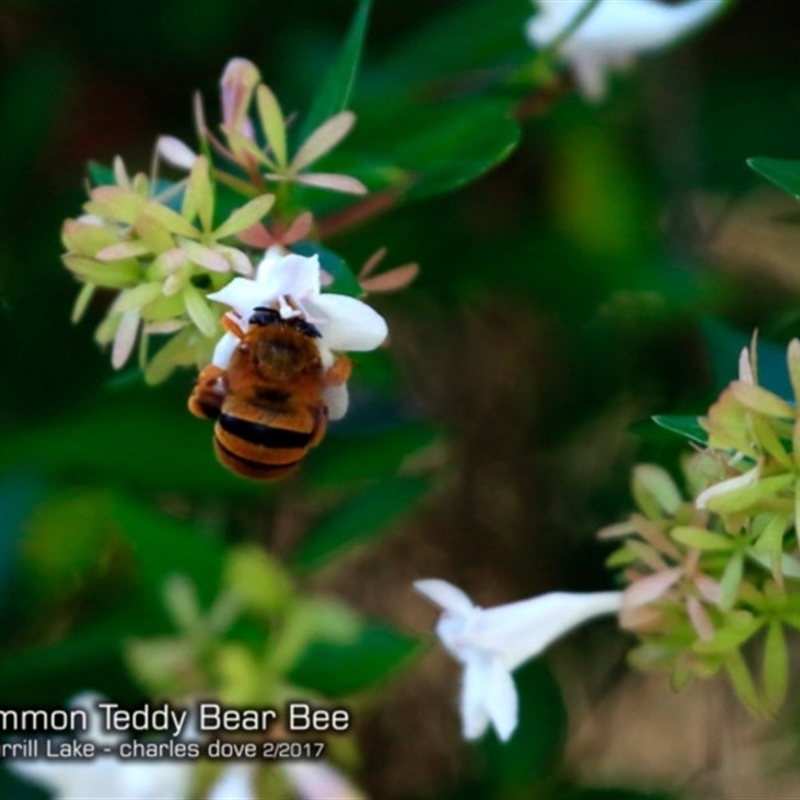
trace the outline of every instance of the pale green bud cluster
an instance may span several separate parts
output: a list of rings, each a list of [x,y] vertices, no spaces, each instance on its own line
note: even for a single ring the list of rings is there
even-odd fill
[[[80,318],[97,288],[114,290],[117,294],[94,335],[100,345],[112,344],[112,364],[118,369],[127,361],[138,338],[139,356],[147,381],[154,383],[164,379],[176,365],[209,363],[211,351],[223,332],[218,319],[224,309],[206,298],[207,294],[223,287],[236,274],[251,276],[254,267],[247,252],[235,246],[237,235],[260,220],[273,205],[273,195],[261,195],[236,208],[222,222],[215,224],[215,192],[207,158],[197,157],[187,181],[158,194],[156,185],[141,173],[130,179],[120,158],[115,161],[115,184],[93,188],[82,217],[65,221],[62,234],[65,247],[64,263],[84,284],[73,313],[74,321]],[[149,359],[149,336],[164,333],[173,336],[154,358]],[[181,201],[175,209],[176,189],[180,189]]]
[[[785,627],[800,628],[800,564],[797,535],[800,424],[796,401],[800,393],[800,342],[794,340],[788,347],[788,367],[795,396],[793,405],[758,385],[755,352],[742,354],[739,380],[730,383],[699,423],[708,436],[708,447],[684,460],[684,472],[691,499],[686,501],[669,475],[657,465],[638,465],[633,474],[633,493],[641,513],[632,515],[628,521],[600,531],[603,538],[623,538],[623,543],[609,560],[609,567],[620,568],[627,583],[620,616],[622,626],[636,633],[641,643],[630,656],[637,668],[670,670],[673,687],[682,688],[692,676],[705,677],[726,672],[739,698],[754,714],[776,714],[786,697],[789,669]]]

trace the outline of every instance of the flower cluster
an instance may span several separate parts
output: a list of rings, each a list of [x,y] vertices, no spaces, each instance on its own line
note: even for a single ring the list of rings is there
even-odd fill
[[[602,537],[625,540],[608,563],[621,569],[629,585],[623,597],[621,625],[637,633],[642,643],[632,654],[632,662],[642,668],[669,668],[675,688],[683,687],[693,676],[705,677],[725,671],[740,698],[755,714],[774,713],[781,707],[787,690],[788,662],[784,626],[800,628],[800,564],[797,539],[798,468],[795,461],[800,425],[797,408],[758,385],[754,348],[741,354],[739,378],[725,390],[700,423],[708,435],[708,448],[685,460],[686,481],[694,499],[686,502],[668,474],[654,465],[641,465],[634,471],[633,492],[642,513],[600,532]],[[743,647],[764,632],[760,687],[753,677]],[[796,397],[800,388],[800,343],[796,339],[788,347],[789,370]]]
[[[321,270],[315,257],[292,256],[290,248],[316,234],[313,213],[295,207],[286,189],[292,183],[358,194],[367,188],[350,176],[309,172],[309,168],[343,139],[356,121],[351,111],[341,111],[314,130],[290,158],[287,148],[286,121],[277,100],[252,63],[239,58],[231,60],[221,80],[222,106],[221,139],[208,128],[199,100],[196,107],[201,154],[173,137],[160,137],[155,150],[159,158],[190,173],[176,183],[139,174],[130,177],[121,158],[116,158],[112,171],[95,170],[93,177],[101,184],[92,189],[82,217],[67,220],[63,226],[64,264],[84,285],[75,305],[73,321],[80,319],[98,289],[116,293],[94,335],[99,345],[111,345],[111,364],[119,370],[129,359],[138,342],[139,363],[149,384],[161,382],[178,366],[205,366],[232,345],[220,321],[228,305],[239,313],[239,327],[244,331],[251,308],[274,302],[306,313],[312,305],[323,328],[328,321],[325,356],[333,349],[373,349],[386,337],[385,322],[356,298],[321,293],[321,286],[333,279]],[[412,264],[372,278],[369,263],[363,276],[364,290],[393,290],[411,281],[417,270]],[[276,194],[266,192],[266,181],[279,187]],[[161,347],[152,347],[153,337],[160,337]],[[351,288],[360,288],[354,276]]]
[[[280,709],[301,698],[320,703],[320,692],[299,685],[288,676],[314,644],[333,643],[343,647],[359,638],[362,622],[354,612],[334,601],[306,596],[296,591],[287,573],[262,550],[252,546],[232,550],[227,559],[222,590],[210,608],[203,611],[193,583],[184,576],[172,576],[163,587],[166,608],[176,630],[173,635],[129,640],[124,650],[130,670],[147,697],[168,701],[172,707],[186,709],[186,723],[181,725],[177,741],[198,748],[201,757],[208,742],[196,721],[197,700],[216,702],[227,707]],[[105,698],[89,692],[74,697],[70,706],[86,710],[90,729],[75,736],[102,748],[94,759],[9,759],[5,763],[21,777],[53,792],[57,800],[96,798],[107,800],[187,800],[198,797],[210,800],[251,800],[264,796],[313,800],[362,800],[364,794],[333,764],[333,760],[352,761],[354,743],[348,734],[337,733],[336,740],[326,740],[325,759],[235,761],[216,759],[143,760],[119,757],[115,751],[128,738],[124,733],[106,730],[97,704]],[[252,733],[261,748],[264,739],[274,736],[286,742],[294,736],[279,717],[270,729]],[[258,645],[245,643],[232,632],[236,624],[263,633]],[[241,732],[220,734],[241,742]]]

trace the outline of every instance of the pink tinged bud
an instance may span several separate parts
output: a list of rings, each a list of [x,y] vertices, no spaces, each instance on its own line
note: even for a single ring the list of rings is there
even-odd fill
[[[393,269],[379,275],[366,278],[361,280],[361,285],[364,290],[368,292],[389,292],[399,290],[408,286],[417,276],[419,272],[419,266],[416,264],[408,264]]]
[[[260,249],[265,249],[277,243],[277,241],[263,223],[257,223],[241,231],[237,234],[237,238],[243,243],[252,247]]]
[[[298,176],[293,180],[300,184],[337,191],[348,194],[363,195],[368,193],[367,187],[360,181],[354,177],[339,174],[319,173],[311,173]]]
[[[114,338],[111,357],[112,365],[115,369],[120,369],[127,361],[132,351],[137,336],[140,319],[139,309],[132,309],[123,313]]]
[[[693,579],[696,587],[707,600],[715,605],[719,605],[721,601],[721,589],[719,583],[710,578],[709,576],[703,573],[697,573]]]
[[[751,364],[749,351],[747,347],[742,349],[740,354],[738,367],[739,381],[745,383],[752,385],[756,384]]]
[[[635,608],[659,600],[679,580],[682,574],[682,568],[673,568],[652,574],[635,582],[624,591],[622,599],[622,609],[628,609]]]
[[[709,641],[713,639],[715,633],[712,621],[699,599],[695,597],[690,597],[687,602],[687,608],[690,620],[695,630],[703,641]]]
[[[221,98],[223,117],[223,125],[237,131],[244,133],[244,123],[253,92],[260,81],[260,74],[256,66],[248,60],[243,58],[234,58],[229,61],[221,79]]]

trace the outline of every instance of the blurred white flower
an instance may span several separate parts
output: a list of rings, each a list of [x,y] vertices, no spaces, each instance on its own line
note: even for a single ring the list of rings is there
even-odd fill
[[[670,5],[654,0],[602,0],[559,48],[560,56],[573,67],[575,78],[584,96],[589,100],[598,101],[604,96],[606,88],[606,72],[611,68],[629,66],[638,54],[661,49],[688,35],[706,23],[722,9],[727,0],[688,0],[679,5]],[[591,0],[534,0],[536,15],[527,23],[526,30],[528,41],[539,48],[547,46],[566,30]]]
[[[254,762],[237,762],[229,765],[225,768],[206,796],[206,800],[258,800],[255,791],[255,778],[258,765]]]
[[[189,761],[156,761],[120,759],[112,755],[99,755],[92,759],[6,759],[5,764],[14,773],[50,791],[56,800],[186,800],[189,795],[193,767]],[[122,734],[106,732],[101,726],[102,715],[96,710],[96,703],[104,700],[102,696],[84,692],[70,701],[70,707],[85,709],[89,715],[90,728],[82,738],[101,747],[114,747],[126,739]]]
[[[282,762],[279,768],[289,782],[296,793],[298,800],[366,800],[366,795],[352,784],[348,780],[342,773],[330,764],[324,761],[297,760]]]
[[[316,255],[309,257],[285,252],[282,248],[276,246],[269,249],[257,269],[254,279],[236,278],[219,291],[209,294],[208,298],[229,306],[236,314],[236,323],[243,333],[247,331],[250,318],[257,307],[275,307],[284,319],[300,315],[315,326],[321,335],[317,342],[324,368],[329,369],[335,361],[334,352],[367,351],[377,348],[386,337],[388,330],[384,318],[362,301],[349,296],[321,292],[319,259]],[[347,385],[328,387],[325,394],[331,420],[341,418],[347,410]],[[227,332],[215,347],[212,363],[222,369],[226,369],[239,340],[233,333]]]
[[[475,606],[465,593],[450,583],[437,579],[416,581],[413,587],[444,610],[435,629],[443,645],[464,667],[461,701],[462,730],[465,738],[472,740],[482,736],[491,722],[501,740],[508,741],[518,724],[518,699],[511,672],[525,662],[539,655],[556,640],[592,617],[618,612],[621,602],[622,592],[606,592],[582,594],[566,593],[550,593],[518,602],[486,609]]]

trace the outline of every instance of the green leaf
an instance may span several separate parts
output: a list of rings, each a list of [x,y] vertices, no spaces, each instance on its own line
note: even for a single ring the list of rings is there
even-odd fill
[[[729,551],[734,548],[735,544],[734,540],[728,536],[711,532],[701,528],[690,526],[677,526],[670,531],[670,536],[676,541],[696,549],[707,551]]]
[[[772,620],[768,628],[764,653],[763,670],[763,682],[765,699],[771,711],[777,713],[785,701],[788,685],[789,662],[787,648],[782,623],[777,620]]]
[[[290,673],[290,679],[297,685],[313,689],[331,696],[345,695],[365,688],[384,679],[404,661],[408,659],[419,647],[418,641],[383,624],[366,624],[356,641],[348,645],[317,642],[310,646]]]
[[[429,480],[418,478],[391,478],[380,483],[366,487],[347,500],[340,508],[312,528],[300,545],[293,558],[293,565],[300,570],[311,570],[326,563],[346,549],[375,537],[384,531],[403,514],[413,509],[414,503],[430,488]]]
[[[115,185],[116,182],[112,168],[91,160],[88,165],[88,171],[91,182],[94,186],[111,185]]]
[[[313,485],[320,487],[340,486],[394,475],[404,460],[412,454],[432,445],[440,439],[440,432],[431,426],[419,424],[385,432],[356,436],[328,436],[323,446],[312,453],[307,460],[305,473]]]
[[[550,774],[557,764],[560,751],[566,738],[567,726],[567,714],[559,686],[548,666],[540,660],[534,660],[514,672],[514,681],[519,697],[519,725],[510,741],[501,743],[495,736],[487,737],[483,748],[491,765],[491,772],[498,785],[493,797],[512,798],[531,797],[530,787]]]
[[[708,441],[708,434],[700,425],[697,417],[691,416],[661,415],[652,416],[652,419],[656,424],[665,429],[685,437],[702,445],[706,445]]]
[[[733,650],[729,655],[725,665],[736,695],[754,716],[762,717],[765,713],[764,705],[756,689],[752,677],[743,657],[739,650]]]
[[[301,130],[300,141],[304,141],[321,123],[347,108],[357,74],[371,6],[371,0],[360,0],[359,4],[338,58],[323,81]]]
[[[403,135],[393,150],[389,140],[385,146],[396,167],[413,174],[416,178],[405,196],[406,200],[419,200],[458,188],[476,179],[506,159],[517,146],[520,136],[519,126],[511,116],[512,108],[510,101],[484,100],[451,104],[416,112],[413,126],[409,126],[406,121],[395,120],[391,125]]]
[[[241,479],[220,466],[213,453],[212,440],[213,423],[192,417],[182,406],[166,408],[158,403],[151,389],[137,398],[103,397],[100,402],[68,417],[44,420],[35,428],[5,434],[0,452],[0,471],[29,467],[39,472],[59,477],[90,479],[105,485],[119,485],[167,492],[172,491],[186,492],[196,496],[245,495],[262,494],[266,491],[264,485]]]
[[[292,251],[307,257],[318,255],[321,268],[330,274],[333,278],[333,282],[330,286],[325,287],[325,291],[359,298],[364,296],[365,292],[360,286],[355,276],[347,264],[339,255],[320,244],[314,242],[304,241],[292,245]]]
[[[759,157],[747,160],[749,167],[785,191],[800,199],[800,161],[796,161]]]

